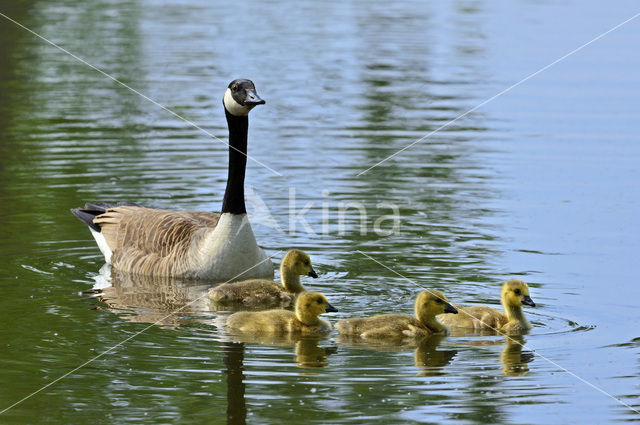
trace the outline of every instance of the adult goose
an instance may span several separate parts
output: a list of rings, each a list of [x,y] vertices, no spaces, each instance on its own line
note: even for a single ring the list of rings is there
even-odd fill
[[[244,196],[244,184],[247,155],[248,114],[254,107],[266,103],[258,95],[252,81],[245,79],[236,79],[229,84],[224,95],[223,102],[229,133],[229,159],[228,178],[221,213],[150,209],[131,203],[109,204],[104,203],[86,204],[84,208],[72,209],[72,213],[88,226],[107,262],[120,271],[137,274],[204,279],[219,281],[238,280],[253,278],[273,278],[273,264],[258,245],[247,217]]]

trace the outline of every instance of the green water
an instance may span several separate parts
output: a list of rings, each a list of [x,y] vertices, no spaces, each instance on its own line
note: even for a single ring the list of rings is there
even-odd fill
[[[247,175],[248,207],[257,239],[276,263],[290,247],[308,251],[321,278],[304,280],[306,287],[323,292],[340,313],[326,315],[328,320],[390,312],[410,312],[419,286],[441,289],[453,302],[497,305],[500,282],[515,276],[528,282],[537,307],[525,309],[534,330],[514,342],[499,336],[455,336],[425,340],[417,347],[370,346],[342,340],[334,333],[320,340],[242,340],[220,326],[226,316],[202,298],[209,284],[100,274],[104,262],[88,230],[68,212],[87,201],[131,201],[158,208],[219,211],[226,180],[226,146],[0,16],[0,424],[205,423],[608,423],[640,420],[640,344],[637,278],[640,201],[640,60],[636,52],[640,36],[640,20],[634,20],[369,171],[363,171],[639,12],[635,2],[520,1],[388,2],[247,2],[213,5],[205,1],[173,2],[115,1],[2,1],[1,12],[226,141],[226,127],[220,97],[232,78],[250,77],[267,103],[250,114],[249,155],[276,172],[249,160]],[[388,236],[374,230],[375,221],[392,213],[389,203],[399,207],[399,229]],[[356,201],[367,209],[364,222],[355,208],[340,211]],[[393,231],[393,221],[386,220],[380,230]],[[308,205],[304,223],[295,218]]]

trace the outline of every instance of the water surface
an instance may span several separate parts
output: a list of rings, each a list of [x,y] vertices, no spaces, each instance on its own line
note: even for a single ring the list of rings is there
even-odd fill
[[[510,423],[604,423],[640,420],[640,415],[613,398],[640,410],[637,266],[640,204],[640,97],[639,20],[629,23],[363,175],[359,173],[637,13],[635,2],[518,1],[266,3],[249,1],[232,6],[201,1],[52,2],[44,1],[1,2],[0,11],[226,141],[221,96],[230,79],[250,77],[268,103],[251,113],[249,155],[281,174],[277,174],[250,160],[247,173],[248,203],[259,243],[278,261],[289,247],[305,249],[321,278],[304,280],[307,287],[323,292],[340,311],[328,320],[396,311],[409,313],[419,286],[442,289],[453,302],[497,304],[500,282],[515,276],[528,282],[537,307],[526,311],[535,328],[516,342],[494,335],[445,337],[425,340],[413,346],[365,345],[339,339],[335,333],[324,339],[247,340],[228,333],[220,326],[227,313],[211,307],[204,297],[208,284],[114,276],[110,282],[99,272],[104,262],[88,231],[68,211],[90,200],[131,200],[151,207],[219,211],[226,180],[226,146],[0,16],[0,323],[0,410],[7,407],[111,348],[107,353],[0,415],[2,423]],[[386,237],[373,230],[374,222],[392,211],[384,202],[400,207],[400,231]],[[357,201],[366,207],[365,235],[357,209],[348,209],[340,222],[340,208]],[[307,207],[306,225],[289,214]]]

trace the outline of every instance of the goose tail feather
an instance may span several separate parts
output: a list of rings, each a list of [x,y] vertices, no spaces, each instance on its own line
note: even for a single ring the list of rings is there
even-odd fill
[[[133,206],[140,207],[140,205],[130,202],[111,203],[99,202],[94,203],[89,203],[85,204],[84,208],[77,208],[71,209],[71,212],[81,221],[97,232],[101,232],[101,227],[93,221],[95,217],[104,213],[109,209],[121,206]]]

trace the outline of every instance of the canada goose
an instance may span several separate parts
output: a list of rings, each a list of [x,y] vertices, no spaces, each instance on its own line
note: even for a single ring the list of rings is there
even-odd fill
[[[504,308],[505,314],[493,308],[486,306],[458,306],[459,314],[455,316],[447,314],[439,316],[441,322],[450,327],[471,329],[478,331],[485,329],[489,329],[506,333],[519,333],[529,330],[531,327],[522,310],[522,305],[536,306],[529,294],[529,289],[527,285],[524,281],[517,279],[511,279],[503,283],[501,294],[501,302]]]
[[[244,307],[272,308],[279,306],[287,307],[292,305],[297,294],[302,292],[306,289],[300,284],[300,276],[307,275],[314,278],[318,277],[307,254],[299,250],[289,250],[283,259],[280,268],[282,285],[272,280],[262,279],[254,279],[238,282],[222,284],[209,290],[209,297],[215,303],[225,305],[242,303]]]
[[[257,94],[253,82],[245,79],[238,79],[231,82],[226,90],[223,101],[229,132],[229,157],[228,178],[221,213],[149,209],[132,203],[109,204],[105,203],[86,204],[84,208],[72,209],[73,214],[88,225],[106,261],[120,271],[146,275],[167,276],[207,279],[219,281],[253,278],[273,278],[273,265],[264,252],[257,244],[254,234],[247,218],[244,196],[244,183],[246,164],[248,120],[248,114],[254,107],[266,103]]]
[[[449,304],[446,297],[439,290],[424,290],[419,293],[414,304],[415,317],[404,314],[386,314],[365,318],[357,318],[341,320],[334,325],[341,335],[351,335],[366,339],[398,338],[411,337],[420,337],[433,334],[447,334],[447,328],[436,319],[436,315],[446,312],[457,313],[456,309]]]
[[[339,311],[327,301],[325,296],[317,292],[307,291],[298,295],[295,305],[295,313],[288,310],[280,309],[257,312],[237,312],[227,318],[227,326],[231,329],[245,333],[262,334],[286,334],[293,333],[303,335],[321,335],[328,334],[332,328],[329,322],[318,317],[322,313]]]

